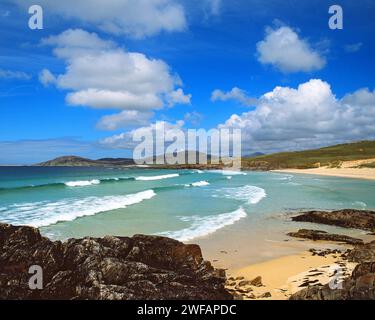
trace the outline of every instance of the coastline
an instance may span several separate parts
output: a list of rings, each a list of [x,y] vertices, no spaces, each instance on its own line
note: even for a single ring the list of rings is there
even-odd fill
[[[302,228],[312,228],[330,233],[348,235],[368,241],[375,239],[373,235],[365,231],[357,229],[343,229],[333,225],[317,225],[313,227],[303,222],[292,222],[291,217],[298,212],[308,209],[325,207],[325,203],[296,202],[289,208],[289,201],[282,202],[290,196],[290,191],[300,190],[300,178],[291,183],[293,176],[257,173],[251,176],[248,172],[228,180],[225,174],[218,172],[213,176],[204,176],[211,173],[194,171],[192,176],[173,173],[173,178],[181,179],[180,183],[191,183],[198,180],[211,182],[212,186],[204,187],[230,190],[241,191],[239,201],[243,201],[243,193],[249,199],[249,190],[246,186],[262,188],[267,191],[266,199],[275,199],[276,205],[268,206],[269,200],[261,201],[257,198],[254,202],[248,203],[248,211],[242,223],[221,224],[207,234],[199,233],[199,238],[185,241],[193,247],[196,242],[202,250],[204,258],[211,262],[214,268],[227,270],[227,288],[239,298],[250,299],[269,299],[276,300],[287,299],[296,292],[302,290],[307,279],[313,286],[316,282],[323,285],[330,282],[335,264],[347,263],[339,258],[350,246],[338,242],[326,241],[314,241],[292,237],[288,234]],[[71,237],[79,240],[88,234],[90,223],[102,223],[112,227],[111,221],[122,221],[123,211],[103,214],[95,214],[95,220],[90,215],[86,217],[88,224],[81,224],[75,219],[67,222],[69,229],[84,234]],[[137,191],[160,187],[163,181],[168,185],[177,183],[165,179],[165,172],[156,174],[152,172],[146,174],[142,171],[134,174],[141,188],[128,191],[130,195],[138,194]],[[211,223],[213,217],[226,215],[233,212],[230,205],[226,210],[220,208],[219,214],[211,213],[198,217],[193,217],[194,224],[181,224],[177,231],[189,232],[196,231],[197,226],[207,228],[207,221]],[[90,178],[79,176],[81,180],[69,178],[69,183],[64,182],[60,189],[73,193],[80,189],[90,195],[90,188],[96,192],[97,184],[91,184],[81,188],[82,180]],[[146,200],[143,205],[131,206],[127,213],[128,218],[135,217],[144,223],[150,216],[142,216],[143,212],[150,212]],[[370,192],[369,198],[360,199],[373,208],[372,194],[366,183],[347,181],[348,187],[353,183],[356,190],[363,190],[362,194]],[[116,174],[104,172],[102,186],[108,186],[104,182],[110,181],[110,194],[114,193],[114,186],[123,187]],[[92,234],[94,238],[106,238],[106,234],[122,236],[131,235],[135,232],[125,232],[121,229],[114,228],[102,234]],[[319,186],[323,183],[323,187],[317,190],[325,195],[324,180],[301,176],[301,180],[320,180],[313,183]],[[248,282],[260,277],[263,285],[247,287],[243,284],[239,286],[242,281]],[[352,203],[358,196],[349,201],[344,195],[345,207],[357,206]],[[190,187],[190,193],[203,194],[203,189]],[[178,212],[179,207],[172,210],[170,203],[161,217],[167,212]],[[164,201],[169,195],[159,191],[159,201]],[[342,184],[338,179],[326,179],[333,184]],[[325,252],[322,256],[313,254],[312,249]],[[41,227],[42,235],[49,236],[48,229]],[[64,212],[74,212],[75,207],[71,205]],[[152,230],[142,230],[141,234],[154,234]],[[153,208],[153,218],[160,212]],[[99,201],[107,201],[107,197],[101,197]],[[350,265],[346,268],[350,271],[355,267]],[[81,228],[85,225],[85,229],[73,229],[77,226]],[[356,184],[365,185],[362,189]],[[223,196],[233,195],[227,192]],[[64,223],[55,225],[64,227]],[[34,208],[40,213],[41,208]],[[216,187],[215,180],[220,182]],[[361,202],[359,209],[364,206]],[[95,174],[101,176],[101,172]]]
[[[302,174],[318,175],[325,176],[337,177],[357,179],[371,180],[375,180],[375,168],[333,168],[321,167],[323,168],[305,169],[289,169],[271,170],[271,172],[285,173]]]
[[[265,247],[254,245],[260,250],[257,258],[263,257],[254,261],[251,256],[248,256],[248,263],[244,263],[239,250],[233,250],[230,244],[222,246],[223,250],[214,254],[204,244],[202,247],[205,257],[211,261],[216,268],[225,269],[227,277],[226,287],[238,300],[288,300],[291,296],[308,287],[318,285],[324,286],[335,281],[335,273],[340,272],[340,281],[350,277],[357,263],[347,261],[347,253],[357,246],[337,241],[302,239],[290,237],[285,234],[284,240],[273,242],[273,245],[264,251]],[[375,240],[374,234],[358,229],[348,229],[318,224],[311,229],[324,230],[341,234],[354,236],[366,243],[370,243]],[[260,279],[260,285],[250,285],[255,279]],[[299,228],[290,224],[287,229],[291,230]],[[272,250],[273,254],[267,257],[264,253],[270,254]]]
[[[214,276],[213,283],[219,278],[223,285],[219,293],[211,292],[210,281],[207,282],[208,287],[198,287],[188,294],[196,294],[197,299],[226,299],[232,296],[225,297],[224,284],[227,291],[232,295],[235,300],[287,300],[301,293],[303,289],[319,288],[349,279],[354,274],[353,270],[358,266],[358,262],[347,259],[353,250],[361,250],[362,244],[358,247],[340,242],[332,241],[293,239],[287,242],[276,244],[274,249],[285,247],[294,247],[298,244],[302,245],[299,253],[285,255],[268,259],[237,268],[226,269],[223,265],[227,265],[228,260],[220,263],[210,260],[205,260],[209,254],[195,244],[185,244],[169,238],[143,235],[136,235],[132,238],[107,236],[102,238],[71,239],[61,245],[69,247],[73,245],[84,246],[90,251],[84,253],[98,257],[93,250],[98,246],[104,246],[116,251],[115,255],[121,255],[122,242],[130,244],[136,249],[129,251],[128,256],[134,257],[148,263],[150,255],[159,261],[164,261],[166,247],[171,247],[176,259],[173,265],[180,263],[186,263],[184,259],[192,259],[198,264],[193,266],[193,270],[200,270],[201,263],[207,267],[207,276]],[[3,234],[8,235],[9,240],[4,248],[11,250],[14,240],[9,234],[9,230],[34,235],[40,243],[36,247],[27,243],[31,238],[27,236],[22,250],[32,250],[36,248],[53,245],[52,241],[41,236],[38,229],[29,227],[17,227],[9,225],[0,224],[4,230]],[[120,299],[127,298],[127,295],[116,296],[113,292],[108,291],[108,296],[104,299]],[[363,233],[361,238],[365,241],[374,241],[375,235],[368,233]],[[108,260],[110,269],[115,268],[122,272],[118,265],[113,265],[114,262]],[[38,259],[44,259],[44,250],[39,250]],[[234,256],[230,252],[226,252],[228,259],[232,260]],[[88,299],[97,299],[97,296],[89,295]],[[52,282],[56,288],[62,284]],[[98,264],[99,268],[103,264],[99,258]],[[174,293],[178,295],[185,290]],[[120,263],[127,263],[126,259]],[[106,279],[113,279],[109,275]],[[204,261],[213,261],[208,264]],[[173,273],[179,271],[178,267]],[[57,263],[57,259],[51,259]],[[139,251],[140,246],[144,249]],[[166,255],[170,257],[170,252]],[[33,297],[37,299],[42,297]]]
[[[251,286],[251,291],[247,294],[241,296],[245,300],[286,300],[293,294],[301,290],[306,286],[312,284],[319,284],[324,285],[332,281],[332,276],[339,267],[345,269],[345,275],[350,275],[357,263],[344,261],[341,257],[341,253],[337,254],[328,254],[323,256],[313,255],[308,250],[295,255],[286,256],[247,266],[226,274],[229,280],[226,288],[241,295],[242,291],[247,291],[246,286],[241,285],[241,281],[254,281],[254,279],[261,278],[261,285],[257,286]]]

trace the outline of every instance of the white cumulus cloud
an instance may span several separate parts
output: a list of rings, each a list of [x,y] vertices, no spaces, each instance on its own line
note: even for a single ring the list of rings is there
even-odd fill
[[[149,58],[142,53],[134,52],[128,52],[119,47],[115,43],[101,39],[97,34],[78,29],[70,29],[60,34],[43,39],[42,44],[54,47],[53,53],[59,58],[65,61],[66,67],[66,72],[55,76],[49,70],[45,69],[39,74],[40,81],[45,85],[53,83],[59,88],[67,91],[66,100],[68,104],[76,106],[85,106],[103,109],[120,109],[132,111],[136,110],[145,112],[162,108],[166,106],[170,107],[176,104],[190,104],[191,95],[185,93],[181,87],[182,83],[179,77],[173,73],[167,63],[161,60]],[[112,127],[107,122],[114,117],[106,119],[106,128]],[[122,114],[118,118],[124,118]],[[114,123],[113,127],[118,127]]]
[[[325,58],[317,51],[313,49],[307,40],[301,39],[297,33],[291,28],[287,26],[282,26],[276,29],[268,27],[266,30],[266,34],[265,39],[257,43],[258,60],[263,64],[269,64],[285,73],[300,72],[308,72],[321,69],[325,66],[326,62]]]
[[[225,101],[232,100],[237,101],[241,104],[247,106],[251,106],[255,104],[257,100],[248,96],[245,91],[237,87],[233,87],[230,92],[225,92],[221,90],[217,89],[212,92],[211,97],[211,101],[215,102],[218,101]]]
[[[175,123],[164,121],[157,121],[146,126],[141,127],[128,131],[105,138],[100,141],[100,145],[107,148],[122,149],[132,149],[139,144],[139,141],[134,141],[133,137],[136,136],[141,137],[145,137],[152,136],[153,138],[150,142],[149,140],[150,145],[157,143],[156,138],[161,138],[160,142],[164,142],[163,138],[155,133],[162,130],[162,132],[171,134],[174,130],[178,130],[182,129],[185,123],[181,119]]]
[[[190,94],[184,94],[183,90],[180,88],[178,88],[178,89],[169,93],[167,99],[169,103],[170,106],[172,106],[176,104],[190,104],[191,102],[192,95]]]
[[[375,139],[375,92],[367,89],[361,89],[345,96],[341,99],[337,99],[328,83],[319,79],[313,79],[298,86],[298,88],[278,87],[260,97],[255,110],[243,113],[239,115],[234,114],[219,128],[242,128],[243,146],[247,150],[254,150],[268,152],[310,148],[349,141]]]
[[[162,108],[165,104],[190,103],[190,95],[185,95],[182,89],[177,87],[181,82],[179,78],[171,72],[170,67],[162,60],[148,58],[144,54],[135,52],[128,52],[118,47],[112,42],[101,39],[94,33],[89,33],[80,29],[70,29],[56,36],[52,36],[42,40],[42,44],[54,46],[54,52],[56,56],[64,60],[66,64],[66,72],[57,76],[55,82],[59,88],[74,91],[67,94],[66,100],[69,104],[85,106],[96,108],[109,108],[137,110],[156,109]],[[47,70],[43,70],[41,78],[42,82],[50,81],[51,73]]]
[[[44,86],[48,86],[48,85],[56,83],[56,77],[47,69],[43,69],[39,74],[39,80]]]
[[[178,1],[172,0],[66,0],[62,1],[38,0],[38,5],[42,6],[45,14],[55,14],[70,19],[76,19],[99,28],[104,31],[115,34],[123,34],[138,38],[154,35],[164,31],[167,32],[184,31],[187,27],[186,16],[183,6]],[[27,9],[30,5],[35,4],[33,0],[12,0]]]
[[[125,110],[119,113],[105,116],[101,119],[97,125],[98,129],[113,131],[111,130],[116,130],[121,128],[139,126],[146,126],[149,122],[150,118],[155,114],[152,112],[141,112],[137,110]]]
[[[204,117],[204,115],[196,111],[191,111],[193,112],[189,112],[184,115],[184,120],[194,126],[198,126],[200,124]]]

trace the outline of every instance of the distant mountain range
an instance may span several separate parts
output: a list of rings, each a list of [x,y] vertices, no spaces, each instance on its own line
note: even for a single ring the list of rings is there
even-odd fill
[[[64,157],[59,157],[55,159],[40,163],[33,165],[35,166],[50,167],[57,166],[74,167],[78,166],[85,167],[93,167],[114,166],[121,166],[134,165],[135,163],[133,159],[127,158],[104,158],[96,160],[93,160],[85,158],[74,156],[62,156]]]
[[[261,156],[265,155],[265,153],[259,152],[255,152],[244,156],[242,157],[247,158]]]
[[[338,167],[341,162],[345,161],[369,159],[375,159],[375,141],[363,141],[359,142],[343,144],[312,150],[299,151],[293,152],[285,152],[266,155],[258,153],[242,158],[242,168],[250,170],[269,170],[295,168],[300,169],[314,168],[323,166]],[[104,158],[95,160],[74,156],[65,156],[34,165],[37,166],[60,166],[73,167],[77,166],[86,167],[99,167],[130,166],[136,164],[134,160],[129,158]],[[154,165],[159,168],[175,168],[179,169],[188,168],[214,168],[223,167],[223,164],[211,164],[215,156],[207,155],[207,164],[199,164],[198,161],[194,164],[180,165]],[[148,163],[166,163],[165,160],[166,155],[161,155],[146,159]],[[198,160],[200,155],[206,157],[206,155],[193,151],[186,151],[184,156],[186,163],[194,154]],[[371,163],[367,165],[371,168],[374,164]]]
[[[203,160],[207,159],[208,164],[209,163],[214,159],[218,160],[218,158],[209,154],[202,153],[197,151],[185,151],[176,153],[172,154],[169,155],[175,157],[183,158],[185,159],[185,163],[190,163],[193,159],[197,160],[193,163],[195,164],[199,164],[199,159],[203,159]],[[148,158],[144,159],[146,163],[155,163],[153,164],[160,163],[167,163],[166,159],[167,161],[168,154],[164,154],[164,155],[153,156],[152,158]]]
[[[75,156],[63,156],[55,159],[40,163],[35,164],[34,166],[41,166],[45,167],[50,166],[58,166],[73,167],[77,166],[86,167],[115,166],[127,166],[136,164],[134,160],[130,158],[104,158],[96,160]],[[215,157],[201,153],[193,151],[187,151],[177,154],[173,154],[174,157],[178,156],[180,157],[184,157],[186,163],[195,156],[196,162],[194,163],[198,164],[200,157],[203,159],[207,158],[207,162],[210,163],[212,159],[215,159]],[[151,164],[161,164],[165,166],[167,155],[161,155],[159,156],[154,156],[150,158],[145,158],[144,161]]]

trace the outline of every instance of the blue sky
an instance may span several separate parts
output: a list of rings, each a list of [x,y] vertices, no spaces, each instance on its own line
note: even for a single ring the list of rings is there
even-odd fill
[[[375,138],[374,54],[375,6],[374,1],[312,1],[206,0],[202,1],[162,0],[141,1],[125,0],[121,6],[117,1],[99,1],[68,0],[61,3],[44,0],[37,1],[5,0],[0,3],[0,164],[17,164],[32,163],[67,154],[72,154],[96,158],[107,156],[125,157],[132,154],[126,140],[134,130],[146,129],[156,121],[164,120],[172,126],[192,128],[240,127],[243,131],[244,152],[262,151],[267,152],[308,148],[349,141]],[[44,30],[32,30],[28,28],[28,7],[32,4],[41,4],[44,14]],[[328,26],[328,7],[333,4],[340,4],[344,11],[344,30],[331,30]],[[87,59],[92,62],[82,66]]]

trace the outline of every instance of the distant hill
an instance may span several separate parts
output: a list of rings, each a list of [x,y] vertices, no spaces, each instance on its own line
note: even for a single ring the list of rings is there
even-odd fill
[[[260,152],[255,152],[244,156],[244,158],[249,158],[261,156],[265,155],[264,153]]]
[[[174,157],[184,158],[185,159],[185,163],[195,164],[199,164],[199,160],[201,156],[202,159],[207,159],[207,163],[209,163],[214,159],[218,159],[214,157],[214,156],[196,151],[182,151],[180,152],[176,153],[172,154],[170,155]],[[148,164],[164,163],[163,164],[167,163],[166,159],[167,155],[167,154],[162,155],[154,156],[150,158],[145,158],[144,161]],[[193,159],[195,158],[197,160],[193,163],[190,163],[189,159]]]
[[[327,166],[332,167],[339,167],[343,161],[348,161],[368,159],[375,159],[375,141],[363,141],[359,142],[343,144],[312,150],[292,152],[285,152],[253,157],[245,158],[242,159],[242,169],[264,170],[285,169],[291,168],[304,169]]]
[[[265,170],[288,169],[292,168],[299,169],[304,169],[322,167],[339,167],[343,161],[349,161],[369,159],[375,159],[375,141],[362,141],[360,142],[350,143],[337,145],[318,149],[292,152],[284,152],[267,155],[260,155],[242,158],[242,169],[255,170]],[[37,164],[34,166],[53,166],[80,167],[126,166],[135,164],[134,159],[124,158],[104,158],[96,160],[73,156],[65,156]],[[157,165],[154,167],[173,168],[179,169],[186,168],[219,168],[224,166],[221,164],[212,164],[213,156],[207,154],[208,164],[197,164],[175,165]],[[162,160],[165,156],[155,156],[149,159],[148,163],[154,163],[157,159]],[[363,167],[374,167],[375,163],[362,164]],[[195,151],[185,151],[185,159],[188,160],[188,155]],[[197,151],[196,155],[199,160],[199,154]]]
[[[64,156],[55,159],[40,163],[34,165],[37,166],[50,167],[54,166],[67,167],[92,167],[108,166],[112,166],[135,165],[133,159],[123,158],[106,158],[95,160],[74,156]]]
[[[134,165],[135,163],[133,159],[125,158],[102,158],[97,160],[93,160],[85,158],[74,156],[63,156],[55,159],[33,165],[36,166],[54,166],[77,167],[110,166],[121,166]],[[168,166],[165,159],[166,155],[162,155],[158,156],[154,156],[151,158],[145,158],[144,161],[148,164],[158,166]],[[188,161],[188,156],[192,156],[196,154],[197,163],[198,163],[200,155],[205,157],[206,155],[198,152],[190,151],[186,151],[184,156],[186,164]],[[207,161],[209,164],[214,157],[210,155],[207,155]],[[156,162],[163,163],[163,165],[156,165]],[[173,155],[176,156],[176,154]],[[181,154],[178,155],[181,156]]]
[[[182,152],[172,154],[174,158],[178,156],[185,159],[185,164],[175,164],[173,165],[167,164],[166,157],[168,155],[160,155],[142,159],[147,164],[154,168],[167,169],[219,169],[223,168],[224,166],[221,160],[217,157],[209,154],[201,153],[197,151],[180,151]],[[203,163],[199,163],[200,157],[203,159]],[[191,161],[194,159],[195,154],[195,161]],[[158,163],[164,163],[162,164],[156,164]]]

